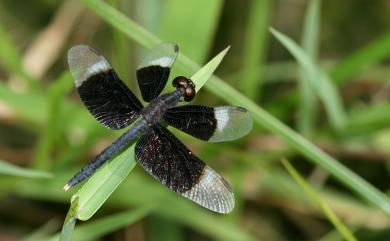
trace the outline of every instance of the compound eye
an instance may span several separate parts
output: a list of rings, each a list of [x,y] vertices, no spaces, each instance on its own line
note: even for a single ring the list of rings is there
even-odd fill
[[[189,79],[183,76],[177,76],[172,82],[173,86],[181,90],[184,98],[184,101],[188,102],[195,98],[195,86],[193,82]]]
[[[195,88],[191,85],[190,85],[185,88],[184,101],[189,102],[194,99],[195,95]]]
[[[180,76],[176,77],[172,82],[172,85],[177,88],[180,87],[186,87],[187,85],[187,81],[188,79],[182,76]]]

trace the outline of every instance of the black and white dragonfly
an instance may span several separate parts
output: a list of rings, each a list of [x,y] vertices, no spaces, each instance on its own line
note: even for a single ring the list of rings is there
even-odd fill
[[[228,182],[196,156],[165,127],[171,126],[202,140],[213,142],[227,141],[239,138],[247,134],[252,129],[252,119],[248,111],[241,107],[226,106],[212,107],[197,105],[177,105],[182,100],[189,102],[195,97],[195,87],[193,82],[188,78],[181,76],[174,78],[172,84],[176,89],[172,92],[160,95],[167,82],[171,68],[178,54],[178,45],[170,43],[162,43],[153,48],[140,63],[137,69],[136,74],[143,100],[150,103],[145,108],[137,98],[120,79],[107,60],[95,50],[85,45],[73,46],[68,53],[68,63],[80,97],[92,115],[102,124],[108,128],[118,130],[133,124],[128,130],[84,167],[65,185],[64,189],[67,190],[90,176],[107,161],[120,151],[126,148],[135,138],[139,138],[135,147],[135,156],[140,165],[156,179],[177,193],[215,212],[224,213],[230,212],[234,206],[234,195]]]

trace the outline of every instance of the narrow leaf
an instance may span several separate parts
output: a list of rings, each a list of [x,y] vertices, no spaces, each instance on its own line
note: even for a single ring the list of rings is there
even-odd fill
[[[102,167],[91,177],[89,179],[77,193],[72,196],[72,203],[78,199],[78,203],[76,215],[79,220],[87,220],[98,210],[117,187],[134,167],[136,163],[134,159],[134,145],[121,153],[108,163]]]
[[[342,104],[341,99],[335,87],[332,82],[329,78],[322,70],[318,68],[307,54],[292,40],[286,36],[276,30],[271,28],[270,31],[289,51],[293,55],[304,70],[307,75],[310,82],[316,93],[323,102],[325,106],[330,122],[333,127],[337,129],[341,129],[344,127],[345,117],[345,113]]]
[[[59,241],[69,241],[73,238],[72,237],[74,231],[76,220],[76,214],[78,203],[78,198],[75,198],[75,199],[71,204],[70,208],[65,219],[62,229]]]
[[[166,0],[163,5],[159,34],[160,38],[170,42],[172,41],[176,43],[180,46],[180,52],[186,53],[187,56],[199,63],[203,63],[209,51],[216,29],[221,10],[223,6],[223,1],[219,0],[215,0],[211,1],[207,0],[188,0],[184,1],[180,0]]]
[[[288,160],[283,159],[282,162],[284,166],[297,183],[299,184],[310,197],[313,201],[315,201],[320,208],[328,219],[335,227],[346,240],[351,241],[357,241],[357,240],[352,233],[341,221],[335,214],[331,209],[321,198],[311,186],[304,179],[298,172],[288,161]]]
[[[245,41],[243,44],[243,54],[241,68],[241,74],[240,78],[243,80],[240,84],[244,93],[251,99],[258,99],[261,97],[264,60],[266,53],[268,42],[268,34],[267,29],[269,22],[269,16],[272,11],[271,7],[273,0],[252,0],[250,3],[247,26],[245,33]]]
[[[338,83],[342,83],[349,80],[353,76],[358,74],[367,68],[378,63],[386,58],[390,57],[390,32],[369,43],[366,47],[361,48],[351,55],[342,61],[334,67],[330,74],[332,78]]]
[[[215,70],[221,62],[228,50],[229,50],[230,46],[228,46],[205,65],[194,74],[191,78],[191,79],[194,83],[195,84],[196,92],[198,92],[212,75]]]
[[[35,178],[51,178],[53,177],[51,173],[35,170],[27,169],[17,166],[11,164],[5,161],[0,160],[0,174],[14,176],[20,177]]]
[[[299,83],[300,107],[299,118],[297,118],[298,128],[302,133],[306,135],[310,135],[314,126],[314,121],[316,114],[316,98],[310,83],[310,76],[307,75],[304,69],[300,66],[299,77]],[[320,14],[320,6],[321,0],[311,0],[308,4],[308,8],[306,11],[304,26],[302,37],[302,47],[307,53],[310,58],[314,61],[316,61],[318,49],[319,28]]]

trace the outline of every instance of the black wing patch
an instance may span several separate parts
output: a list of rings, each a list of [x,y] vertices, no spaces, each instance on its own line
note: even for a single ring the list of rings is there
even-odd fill
[[[178,45],[171,43],[162,43],[153,48],[149,52],[138,66],[136,72],[137,78],[143,99],[147,102],[149,102],[158,96],[164,88],[169,77],[170,71],[173,64],[177,56],[178,52]]]
[[[221,213],[228,213],[234,208],[234,195],[231,188],[224,178],[219,175],[197,157],[182,143],[165,128],[157,124],[154,128],[140,138],[136,145],[135,150],[136,157],[141,166],[160,182],[181,195],[211,210]]]
[[[97,120],[105,126],[112,129],[122,129],[130,124],[139,117],[139,112],[143,106],[137,98],[119,78],[106,59],[97,53],[96,50],[84,45],[80,45],[71,48],[68,53],[68,63],[76,85],[79,95],[90,112]]]
[[[228,141],[239,138],[247,134],[252,129],[252,119],[250,113],[245,109],[241,107],[226,106],[214,107],[191,105],[184,105],[171,108],[167,110],[163,117],[168,124],[184,132],[202,140],[213,142]]]
[[[214,133],[217,126],[217,121],[214,115],[214,110],[212,107],[195,105],[185,105],[181,106],[175,107],[167,110],[163,117],[166,122],[170,125],[184,132],[202,140],[209,140]]]

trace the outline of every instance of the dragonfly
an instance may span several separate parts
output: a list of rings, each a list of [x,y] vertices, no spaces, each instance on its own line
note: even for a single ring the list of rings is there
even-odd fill
[[[228,182],[184,145],[167,127],[172,127],[201,140],[212,142],[232,141],[249,133],[252,127],[252,118],[250,114],[245,108],[233,106],[224,106],[212,107],[201,105],[183,105],[183,102],[190,102],[196,95],[195,86],[191,79],[181,76],[176,77],[171,81],[175,91],[161,94],[169,78],[170,72],[178,54],[178,45],[173,43],[161,43],[150,50],[137,67],[136,75],[142,98],[148,105],[144,107],[140,101],[121,80],[118,75],[105,58],[94,49],[86,45],[78,45],[71,48],[68,52],[68,63],[76,88],[81,99],[89,111],[96,120],[106,127],[113,130],[119,130],[130,126],[130,128],[74,175],[64,187],[65,191],[88,178],[104,164],[136,140],[135,149],[135,159],[153,177],[170,189],[204,207],[218,213],[228,213],[233,210],[235,201],[233,191]]]

